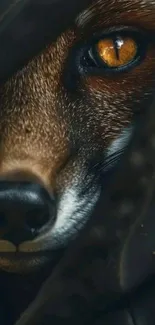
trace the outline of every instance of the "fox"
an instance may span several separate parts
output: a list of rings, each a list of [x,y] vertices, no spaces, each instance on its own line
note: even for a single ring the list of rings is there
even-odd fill
[[[89,6],[77,15],[73,25],[62,33],[55,42],[49,45],[0,87],[0,249],[1,291],[3,289],[12,306],[14,321],[34,297],[40,285],[58,262],[66,249],[81,231],[87,222],[100,196],[102,182],[106,184],[106,176],[110,176],[127,146],[139,117],[151,102],[154,91],[155,75],[155,0],[93,0]],[[15,303],[14,292],[17,297]]]

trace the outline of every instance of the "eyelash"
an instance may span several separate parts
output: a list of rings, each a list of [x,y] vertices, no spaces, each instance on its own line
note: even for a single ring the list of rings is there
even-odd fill
[[[80,45],[77,51],[76,60],[76,64],[78,68],[79,73],[85,75],[95,75],[93,74],[100,75],[109,75],[123,72],[127,72],[135,67],[141,63],[145,58],[148,47],[148,45],[151,40],[151,36],[146,32],[142,30],[135,28],[121,26],[118,28],[113,27],[104,31],[104,32],[94,36],[89,40]],[[94,62],[98,60],[93,60],[89,54],[90,49],[94,56],[95,54],[94,48],[98,41],[107,37],[112,39],[118,34],[122,36],[127,36],[135,40],[137,44],[138,50],[135,59],[129,63],[121,67],[114,68],[110,68],[98,61],[98,65]]]

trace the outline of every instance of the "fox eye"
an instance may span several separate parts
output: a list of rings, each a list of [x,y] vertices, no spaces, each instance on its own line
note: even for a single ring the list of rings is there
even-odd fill
[[[105,65],[110,68],[114,68],[121,67],[128,64],[134,60],[137,54],[138,46],[135,40],[131,38],[127,37],[116,36],[115,38],[107,38],[99,40],[97,44],[96,45],[96,54],[98,55],[98,59]]]
[[[108,73],[121,72],[127,71],[140,63],[144,58],[147,50],[147,46],[148,42],[146,35],[138,31],[121,30],[116,32],[107,33],[96,39],[94,39],[92,43],[84,49],[81,59],[80,64],[84,70],[89,72],[89,68],[93,73],[93,69],[97,68],[99,73],[106,72]]]

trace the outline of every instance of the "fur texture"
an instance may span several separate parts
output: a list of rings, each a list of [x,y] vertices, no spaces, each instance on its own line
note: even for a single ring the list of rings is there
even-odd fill
[[[136,114],[142,112],[151,100],[154,89],[155,75],[155,45],[153,39],[155,32],[155,1],[141,0],[130,1],[124,0],[94,0],[92,5],[79,15],[74,24],[58,38],[56,42],[48,47],[8,81],[0,90],[0,178],[7,180],[36,180],[57,197],[57,217],[54,225],[31,241],[23,242],[19,245],[18,252],[27,254],[19,258],[13,253],[18,249],[6,241],[0,239],[0,269],[14,273],[24,273],[39,272],[43,268],[48,269],[53,259],[53,251],[64,249],[77,234],[89,218],[89,214],[95,205],[100,194],[100,181],[98,171],[101,164],[108,166],[127,144],[130,137],[130,127],[134,120]],[[145,31],[146,35],[152,35],[144,60],[128,72],[111,75],[84,73],[79,67],[78,57],[80,48],[98,34],[109,30],[123,27],[123,26]],[[4,250],[6,253],[13,252],[8,255],[3,254]]]

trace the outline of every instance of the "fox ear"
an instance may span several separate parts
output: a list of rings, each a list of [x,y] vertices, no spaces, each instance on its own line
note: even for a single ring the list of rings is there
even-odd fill
[[[6,81],[9,77],[23,66],[31,59],[35,56],[49,43],[56,39],[74,20],[80,11],[84,9],[92,0],[81,0],[83,1],[76,0],[41,0],[37,1],[29,0],[23,0],[19,1],[13,0],[0,0],[0,42],[1,46],[0,57],[0,82]]]

